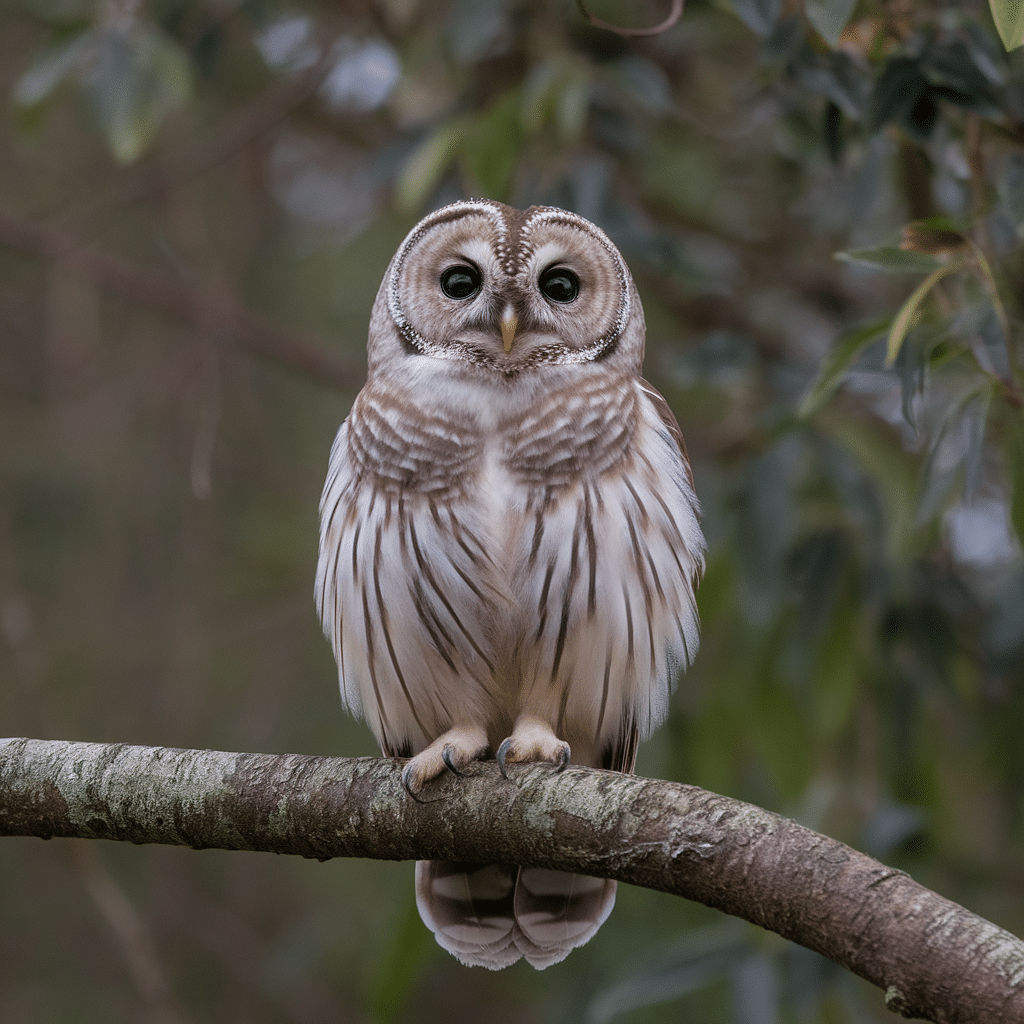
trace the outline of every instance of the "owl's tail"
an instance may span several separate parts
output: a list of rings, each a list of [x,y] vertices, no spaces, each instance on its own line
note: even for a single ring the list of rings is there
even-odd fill
[[[587,942],[610,914],[615,902],[616,881],[541,869],[440,861],[421,861],[416,863],[416,902],[423,923],[433,932],[438,943],[464,964],[499,970],[523,957],[539,970],[563,960],[572,949]]]

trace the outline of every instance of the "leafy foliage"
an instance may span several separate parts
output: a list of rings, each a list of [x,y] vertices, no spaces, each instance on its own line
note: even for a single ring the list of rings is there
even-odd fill
[[[310,333],[358,364],[375,289],[401,236],[427,208],[468,194],[570,207],[606,227],[635,271],[648,319],[647,372],[675,408],[688,440],[712,552],[700,595],[703,649],[675,697],[669,722],[641,752],[640,771],[696,783],[775,808],[891,862],[1019,934],[1024,915],[1016,866],[1024,841],[1024,439],[1021,362],[1024,273],[1024,55],[1020,3],[906,0],[691,0],[677,24],[656,36],[625,38],[590,24],[573,5],[506,0],[99,4],[54,0],[5,7],[0,38],[14,118],[0,135],[3,345],[0,349],[0,705],[5,732],[187,746],[374,754],[368,734],[336,707],[333,666],[310,605],[316,506],[331,436],[352,397],[260,364],[223,345],[216,315],[201,332],[105,291],[97,249],[186,284],[213,309],[243,304],[296,340]],[[879,998],[801,950],[646,893],[622,890],[614,917],[594,941],[553,971],[477,977],[422,940],[407,867],[378,864],[304,865],[145,850],[102,852],[151,929],[179,1020],[481,1019],[661,1021],[668,1003],[705,1022],[888,1020]],[[0,903],[10,927],[0,961],[0,1019],[136,1019],[155,990],[133,986],[130,961],[50,848],[13,844],[1,850]],[[658,25],[669,5],[602,0],[585,6],[599,20],[629,28]],[[75,244],[33,248],[11,224],[49,223]]]
[[[1011,50],[1024,44],[1024,7],[1014,0],[990,0],[990,8],[1001,40],[1007,50]]]

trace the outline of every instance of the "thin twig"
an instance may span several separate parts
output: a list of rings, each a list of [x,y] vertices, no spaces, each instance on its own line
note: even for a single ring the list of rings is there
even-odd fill
[[[982,123],[980,115],[974,112],[968,112],[966,119],[966,135],[967,159],[970,172],[971,196],[971,213],[977,230],[985,234],[983,242],[987,243],[987,234],[984,230],[984,217],[987,201],[987,189],[984,174],[984,158],[982,148]]]
[[[659,35],[674,26],[681,16],[684,5],[684,0],[673,0],[669,15],[660,23],[650,28],[631,28],[619,26],[605,21],[592,14],[585,6],[584,0],[577,0],[577,5],[581,13],[591,25],[614,33],[623,37],[639,37]]]

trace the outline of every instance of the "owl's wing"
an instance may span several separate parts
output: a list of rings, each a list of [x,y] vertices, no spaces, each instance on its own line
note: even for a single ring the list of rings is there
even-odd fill
[[[481,443],[471,422],[421,410],[390,387],[368,385],[359,395],[334,444],[321,504],[321,530],[316,595],[320,616],[335,653],[343,702],[354,715],[364,715],[385,753],[395,756],[417,754],[454,724],[456,708],[470,721],[487,723],[494,692],[493,624],[507,618],[512,599],[492,563],[487,529],[477,504],[464,496],[480,457]]]
[[[514,906],[516,928],[513,932],[515,944],[531,964],[539,969],[560,961],[574,948],[589,940],[608,916],[614,906],[617,884],[612,880],[535,868],[521,868],[516,882]],[[631,718],[622,725],[613,743],[601,753],[601,767],[626,773],[633,772],[639,743],[639,729],[635,719]],[[693,483],[686,446],[676,419],[664,398],[647,382],[641,379],[640,386],[671,439],[676,444],[691,490]]]
[[[645,379],[640,378],[639,383],[642,390],[654,408],[666,430],[679,449],[689,484],[693,488],[694,482],[687,449],[678,421],[664,397]]]

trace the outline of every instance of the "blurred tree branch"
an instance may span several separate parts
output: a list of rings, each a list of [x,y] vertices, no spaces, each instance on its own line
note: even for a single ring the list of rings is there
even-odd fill
[[[200,334],[216,339],[219,343],[240,348],[323,384],[343,389],[359,389],[366,375],[363,368],[329,353],[325,343],[274,327],[245,307],[216,296],[206,294],[157,271],[150,270],[107,251],[85,244],[66,232],[0,210],[0,245],[26,252],[61,263],[67,270],[103,290],[189,324]]]
[[[185,182],[230,159],[286,121],[297,108],[314,96],[332,66],[332,53],[326,45],[311,66],[268,89],[225,123],[219,123],[200,138],[185,146],[133,168],[87,202],[75,205],[52,219],[62,228],[77,228],[101,214],[117,214],[128,203],[145,201],[179,187]]]
[[[100,839],[290,854],[325,860],[342,855],[397,860],[421,858],[508,862],[599,875],[692,899],[760,925],[824,955],[885,990],[887,1007],[899,1015],[946,1024],[1017,1024],[1024,1016],[1024,942],[862,853],[767,811],[690,786],[572,766],[559,776],[547,766],[520,766],[509,783],[502,780],[495,764],[485,763],[466,779],[449,776],[434,783],[434,800],[410,802],[400,784],[400,763],[385,759],[238,753],[22,739],[0,739],[0,835]]]
[[[657,35],[666,31],[677,23],[683,12],[684,0],[672,0],[670,12],[663,21],[654,26],[646,28],[631,28],[615,25],[599,18],[589,11],[582,0],[577,0],[577,7],[583,16],[591,25],[614,33],[623,37],[637,37]]]

